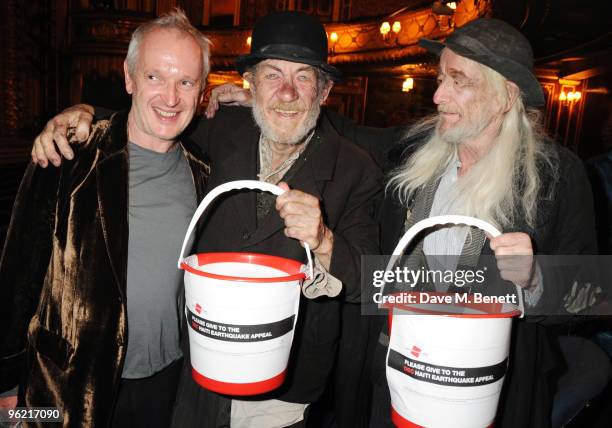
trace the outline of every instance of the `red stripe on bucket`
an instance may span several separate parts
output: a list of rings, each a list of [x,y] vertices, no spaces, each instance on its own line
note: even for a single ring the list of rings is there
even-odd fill
[[[425,428],[424,426],[416,424],[404,418],[391,406],[391,419],[395,426],[399,428]],[[494,422],[486,427],[487,428],[494,428]]]
[[[391,419],[395,426],[399,428],[425,428],[425,427],[414,423],[404,418],[392,407],[391,410]]]
[[[249,383],[232,383],[215,380],[207,377],[201,374],[192,368],[192,377],[198,384],[207,389],[218,393],[239,396],[257,395],[271,391],[280,386],[284,382],[286,375],[286,370],[285,370],[275,377],[262,381]]]
[[[306,275],[301,271],[302,263],[294,260],[276,256],[254,253],[203,253],[197,254],[198,264],[200,266],[216,263],[232,262],[262,265],[280,270],[290,275],[286,276],[261,278],[242,277],[223,275],[206,272],[200,270],[183,262],[181,264],[181,268],[193,274],[214,279],[223,280],[258,283],[279,282],[286,282],[300,280],[304,279]]]

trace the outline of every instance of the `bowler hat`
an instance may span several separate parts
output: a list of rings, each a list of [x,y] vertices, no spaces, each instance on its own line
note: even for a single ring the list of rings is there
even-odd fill
[[[314,17],[301,12],[287,11],[270,13],[256,22],[252,33],[250,54],[241,56],[236,59],[236,66],[241,75],[248,67],[266,59],[279,59],[316,66],[329,74],[333,80],[338,81],[341,77],[340,71],[327,63],[328,46],[326,33],[322,24]]]
[[[438,41],[420,38],[419,45],[438,55],[446,47],[459,55],[470,59],[489,67],[517,85],[521,90],[525,103],[530,106],[542,106],[545,102],[544,96],[541,86],[533,72],[533,54],[530,43],[518,30],[501,20],[482,18],[471,22],[453,32],[443,43]]]

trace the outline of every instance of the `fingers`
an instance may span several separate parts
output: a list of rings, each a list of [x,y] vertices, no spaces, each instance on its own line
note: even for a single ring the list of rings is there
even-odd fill
[[[46,156],[42,147],[42,143],[40,140],[41,136],[39,135],[40,136],[36,137],[34,145],[32,151],[34,153],[33,158],[34,161],[40,166],[44,168],[48,167],[48,162]]]
[[[292,238],[308,243],[313,251],[320,246],[324,231],[324,226],[318,199],[313,196],[297,190],[288,190],[277,198],[276,205],[279,215],[283,220],[285,224],[285,235]],[[288,188],[285,182],[278,185],[284,188]]]
[[[501,277],[505,280],[510,281],[522,287],[529,285],[533,272],[534,261],[533,256],[533,249],[531,239],[527,234],[519,232],[503,234],[495,238],[491,238],[490,245],[495,254],[497,264]]]
[[[220,104],[245,106],[247,107],[251,105],[251,95],[250,91],[241,87],[231,83],[227,83],[216,87],[211,92],[209,102],[205,112],[206,117],[210,119],[214,116],[219,108]]]
[[[530,270],[533,263],[533,256],[501,256],[496,259],[498,268],[501,271],[514,272],[518,272],[526,270],[524,269]]]
[[[229,90],[227,86],[232,84],[224,84],[214,88],[211,92],[208,104],[205,113],[206,117],[210,119],[214,116],[219,108],[219,96]]]
[[[76,139],[82,142],[88,138],[91,124],[93,120],[92,107],[85,105],[77,105],[66,110],[49,121],[41,133],[36,138],[31,153],[33,162],[37,162],[43,168],[47,166],[49,161],[56,166],[61,165],[61,159],[60,154],[67,159],[71,159],[75,156],[67,138],[68,127],[74,127]]]
[[[319,200],[311,195],[295,189],[291,190],[286,183],[281,182],[277,185],[286,191],[276,199],[276,209],[281,213],[286,212],[287,214],[294,213],[299,213],[301,209],[312,208],[316,209],[316,211],[320,216]],[[288,213],[287,210],[291,210]]]
[[[503,255],[533,255],[533,249],[531,239],[527,234],[520,232],[514,232],[512,233],[506,233],[494,238],[490,239],[490,246],[496,256]]]
[[[57,126],[54,135],[54,141],[63,157],[70,160],[75,155],[66,138],[68,128],[64,125],[68,123],[75,128],[74,134],[77,141],[82,142],[86,141],[89,136],[91,125],[93,121],[93,114],[83,105],[78,105],[56,117],[56,122],[60,122],[60,126]],[[61,136],[56,137],[57,133]]]
[[[500,256],[496,258],[497,265],[501,278],[511,282],[522,287],[527,287],[531,282],[534,270],[534,261],[533,256],[514,255],[516,256]]]
[[[315,205],[310,203],[306,203],[294,200],[288,200],[281,203],[277,208],[280,217],[285,220],[291,217],[291,216],[295,216],[307,218],[311,218],[318,222],[320,220],[321,214],[318,204]]]
[[[53,144],[55,126],[53,118],[47,124],[41,134],[36,138],[34,148],[39,165],[43,167],[47,167],[48,161],[57,166],[61,163],[59,156],[56,152],[54,142]]]
[[[86,141],[89,136],[91,126],[93,119],[93,115],[88,112],[80,112],[77,123],[76,124],[75,135],[78,141],[82,142]],[[65,156],[69,159],[72,157]]]
[[[205,111],[205,116],[209,119],[213,118],[215,114],[219,107],[217,100],[215,98],[213,101],[212,97],[209,101]]]
[[[309,243],[311,249],[315,249],[319,244],[321,230],[321,225],[319,221],[302,215],[292,215],[284,217],[285,225],[285,236]]]
[[[218,99],[219,93],[218,91],[219,87],[213,89],[205,111],[205,116],[209,119],[213,118],[215,116],[216,112],[219,108],[219,104]]]
[[[250,106],[251,96],[249,91],[245,89],[237,87],[233,87],[230,91],[227,91],[219,94],[218,100],[221,104],[234,105],[246,106]]]
[[[66,123],[58,120],[54,120],[54,130],[52,134],[53,141],[48,145],[45,144],[44,147],[45,152],[48,156],[49,160],[57,167],[61,162],[60,158],[53,143],[54,142],[57,146],[62,154],[69,151],[71,154],[71,152],[67,138],[68,128]]]
[[[32,146],[31,153],[31,159],[32,163],[38,163],[38,158],[36,154],[36,146],[39,140],[39,136],[37,136],[34,141],[33,148]]]
[[[311,251],[316,253],[321,245],[324,234],[324,227],[322,226],[314,228],[308,227],[308,228],[300,226],[291,226],[285,227],[284,232],[285,236],[289,238],[295,239],[299,241],[302,245],[305,243],[309,245]]]

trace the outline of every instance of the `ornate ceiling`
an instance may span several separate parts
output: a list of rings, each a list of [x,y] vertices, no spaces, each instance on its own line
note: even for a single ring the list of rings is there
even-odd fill
[[[361,68],[364,64],[373,71],[383,66],[388,73],[390,67],[400,67],[404,64],[411,64],[412,71],[429,73],[429,68],[418,68],[419,63],[423,58],[424,50],[416,45],[419,38],[443,38],[452,33],[453,29],[490,12],[491,1],[464,0],[458,4],[454,16],[435,15],[430,6],[416,10],[405,10],[386,18],[373,19],[352,23],[331,23],[325,25],[328,36],[336,32],[337,41],[329,40],[330,50],[330,62],[345,69]],[[250,35],[250,30],[231,30],[205,31],[213,42],[212,59],[214,68],[233,69],[235,56],[248,53],[247,39]],[[396,34],[391,31],[385,39],[380,32],[380,26],[385,20],[392,24],[397,21],[401,26],[401,30]]]

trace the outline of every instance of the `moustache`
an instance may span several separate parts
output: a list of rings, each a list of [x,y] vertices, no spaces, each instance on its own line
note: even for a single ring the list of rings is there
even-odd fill
[[[271,108],[275,110],[285,111],[296,112],[303,112],[307,110],[302,106],[300,102],[297,102],[293,101],[295,102],[283,103],[277,103],[272,105]]]
[[[458,110],[452,109],[445,107],[438,106],[437,110],[439,114],[440,113],[458,114],[460,113]]]

